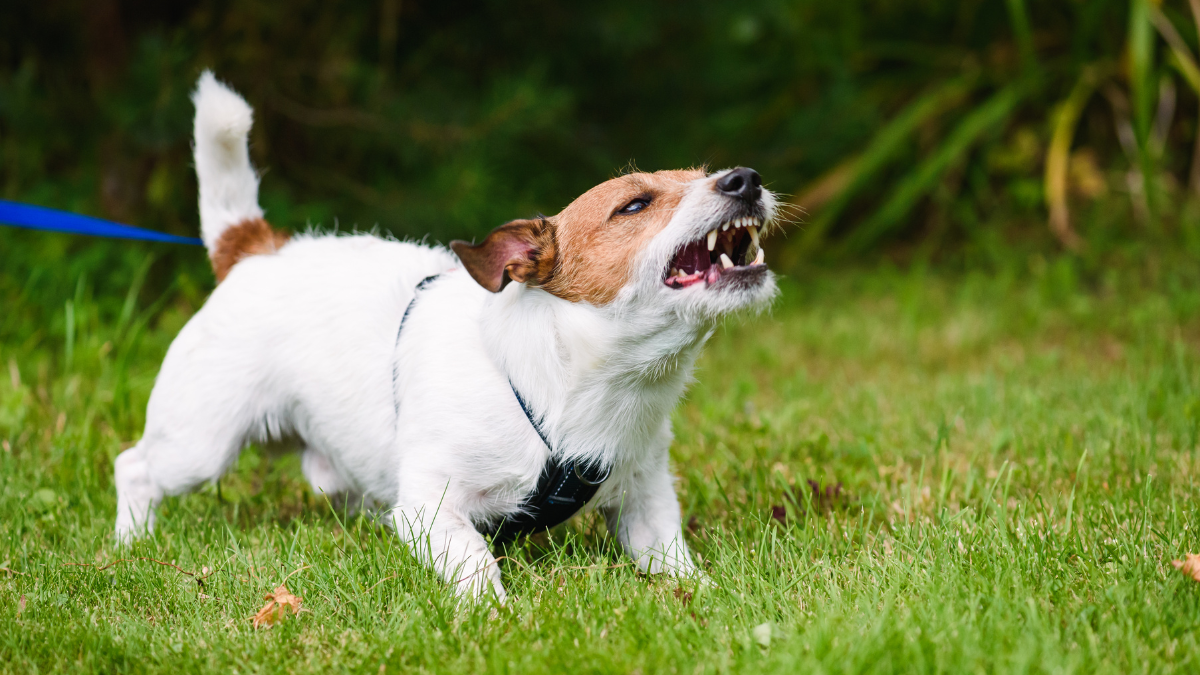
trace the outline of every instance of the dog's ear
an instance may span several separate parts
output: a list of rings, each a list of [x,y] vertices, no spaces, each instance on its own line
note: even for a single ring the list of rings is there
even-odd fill
[[[493,230],[482,243],[475,245],[460,240],[451,242],[450,247],[459,258],[470,275],[482,286],[492,292],[500,292],[509,281],[528,282],[535,286],[544,283],[553,274],[555,251],[552,223],[544,218],[524,220],[514,220]]]

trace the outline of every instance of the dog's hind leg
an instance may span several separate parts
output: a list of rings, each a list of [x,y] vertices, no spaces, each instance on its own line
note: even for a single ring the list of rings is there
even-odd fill
[[[183,494],[220,477],[235,460],[247,440],[261,436],[267,418],[265,405],[269,400],[247,375],[247,369],[222,367],[213,355],[195,345],[194,335],[204,330],[189,324],[172,346],[160,372],[148,405],[145,431],[137,445],[118,456],[114,466],[118,508],[115,530],[118,543],[126,543],[152,529],[155,521],[154,509],[164,496]]]
[[[117,456],[114,467],[118,506],[115,533],[119,544],[129,543],[133,539],[153,530],[155,519],[154,509],[165,496],[186,493],[203,483],[219,478],[235,459],[243,443],[243,435],[227,433],[212,434],[213,429],[201,429],[183,422],[166,432],[159,423],[150,422],[140,443]]]
[[[336,469],[324,454],[314,448],[308,447],[303,452],[301,458],[301,468],[313,491],[319,496],[325,496],[335,508],[357,512],[362,502],[362,495],[354,491],[352,486]]]
[[[141,533],[151,531],[154,523],[154,510],[163,495],[150,478],[147,464],[141,444],[120,453],[115,462],[114,480],[117,490],[117,513],[115,531],[118,543],[126,544]]]
[[[324,454],[308,446],[303,452],[301,458],[301,466],[303,474],[310,484],[314,492],[319,494],[336,495],[348,491],[351,487],[336,470]]]

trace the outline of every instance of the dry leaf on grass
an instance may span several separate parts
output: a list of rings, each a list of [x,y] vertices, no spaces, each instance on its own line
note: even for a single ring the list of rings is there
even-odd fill
[[[299,614],[302,598],[289,592],[285,585],[280,585],[272,592],[263,597],[267,602],[255,615],[252,619],[255,629],[263,626],[270,627],[282,620],[287,614],[287,610],[290,606],[292,614]]]
[[[775,520],[784,525],[787,525],[787,513],[786,508],[782,505],[771,505],[771,517]]]
[[[1185,575],[1200,583],[1200,554],[1194,554],[1188,553],[1185,561],[1176,560],[1172,561],[1173,566],[1181,571]]]

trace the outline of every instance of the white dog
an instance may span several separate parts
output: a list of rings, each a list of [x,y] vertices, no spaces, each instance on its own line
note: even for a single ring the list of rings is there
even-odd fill
[[[758,237],[776,216],[776,201],[753,170],[741,168],[709,174],[697,169],[623,175],[590,189],[555,216],[504,223],[477,246],[455,241],[449,250],[369,236],[286,236],[270,229],[257,202],[258,181],[246,149],[253,112],[243,99],[206,72],[195,90],[194,144],[202,234],[220,284],[170,346],[150,398],[144,437],[114,462],[118,500],[116,538],[123,543],[154,527],[154,509],[164,496],[184,493],[223,475],[247,442],[289,437],[301,439],[304,474],[316,491],[362,495],[388,507],[389,521],[414,554],[467,597],[506,596],[484,532],[508,535],[559,523],[586,502],[602,512],[613,535],[644,572],[688,575],[697,571],[681,532],[680,511],[669,468],[670,414],[691,378],[694,362],[720,317],[743,308],[764,308],[776,292],[775,279],[764,263]]]

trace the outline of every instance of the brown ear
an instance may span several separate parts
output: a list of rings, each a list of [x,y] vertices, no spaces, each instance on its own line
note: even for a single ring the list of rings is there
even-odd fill
[[[459,258],[470,275],[482,286],[492,292],[500,292],[510,281],[540,283],[546,281],[553,270],[554,248],[550,222],[541,218],[529,220],[514,220],[493,230],[482,243],[475,245],[460,240],[452,241],[449,246]]]

